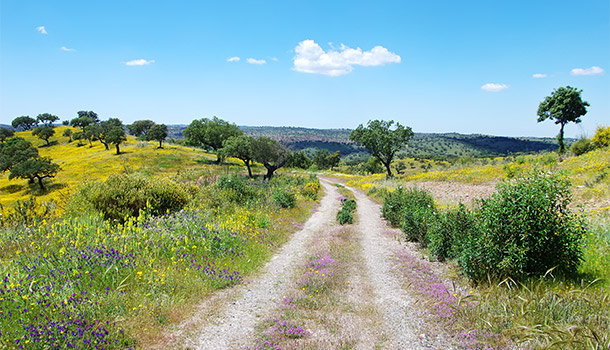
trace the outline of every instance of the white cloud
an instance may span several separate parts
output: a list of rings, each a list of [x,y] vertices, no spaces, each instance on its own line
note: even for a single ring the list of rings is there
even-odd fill
[[[266,63],[266,60],[262,59],[258,60],[258,59],[251,58],[247,58],[246,61],[251,64],[261,65]]]
[[[592,66],[592,67],[584,69],[580,68],[576,68],[571,70],[571,75],[577,76],[586,75],[599,75],[604,73],[604,69],[601,68],[597,66]]]
[[[130,66],[142,66],[151,64],[155,62],[154,60],[136,59],[138,60],[133,60],[126,62],[125,61],[125,65]]]
[[[63,46],[59,49],[66,52],[71,52],[76,51],[76,50],[72,48],[68,48],[65,46]]]
[[[40,26],[35,29],[42,34],[47,34],[46,28],[44,26]]]
[[[235,56],[233,57],[229,57],[227,60],[227,62],[238,62],[240,61],[240,57]]]
[[[535,75],[534,73],[532,77],[537,79],[546,78],[547,76],[547,74],[537,73]]]
[[[342,44],[338,50],[331,45],[331,49],[327,53],[316,43],[312,40],[304,40],[298,44],[295,50],[296,54],[293,60],[294,64],[294,70],[300,72],[333,76],[338,76],[350,73],[356,65],[363,66],[377,66],[389,63],[401,63],[401,57],[381,46],[375,46],[371,50],[363,52],[361,48],[353,49]]]
[[[278,62],[278,58],[276,57],[271,57],[270,59],[275,62]]]
[[[481,88],[482,90],[490,92],[499,92],[509,88],[509,86],[505,84],[489,83],[482,85]]]

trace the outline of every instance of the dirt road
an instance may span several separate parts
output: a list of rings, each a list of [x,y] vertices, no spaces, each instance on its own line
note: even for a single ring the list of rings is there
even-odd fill
[[[380,207],[361,192],[351,189],[356,196],[358,222],[354,227],[354,239],[360,244],[359,255],[353,260],[354,273],[351,294],[357,302],[356,308],[366,308],[374,311],[357,315],[371,319],[355,321],[362,325],[376,325],[355,331],[352,323],[338,326],[349,332],[350,342],[357,349],[376,348],[387,349],[450,349],[454,347],[448,339],[438,336],[434,337],[426,336],[430,328],[430,317],[422,317],[424,311],[418,306],[416,297],[404,286],[409,284],[401,273],[396,253],[405,247],[399,240],[395,239],[396,231],[388,227],[380,215]],[[211,349],[242,349],[253,348],[256,325],[269,318],[272,310],[276,309],[289,285],[296,266],[303,264],[313,241],[330,239],[332,230],[337,231],[336,214],[340,206],[338,188],[328,179],[321,179],[325,192],[318,209],[309,219],[302,230],[296,233],[269,262],[258,277],[233,288],[220,291],[200,306],[197,313],[177,329],[160,348]],[[311,333],[310,337],[322,336],[326,332],[318,331]],[[346,319],[354,318],[352,313]]]

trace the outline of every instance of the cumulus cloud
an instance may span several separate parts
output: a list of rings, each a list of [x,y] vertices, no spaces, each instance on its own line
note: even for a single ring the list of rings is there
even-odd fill
[[[76,51],[76,50],[72,48],[68,48],[65,46],[63,46],[59,49],[66,52],[71,52]]]
[[[266,60],[262,59],[247,58],[246,61],[251,64],[261,65],[266,63]]]
[[[571,70],[571,75],[577,76],[586,75],[599,75],[604,73],[604,69],[601,68],[597,66],[592,66],[592,67],[584,69],[580,68],[576,68]]]
[[[35,29],[42,34],[47,34],[46,28],[44,26],[40,26]]]
[[[126,62],[125,61],[125,65],[130,66],[142,66],[151,64],[155,62],[154,60],[138,59],[137,60],[133,60]]]
[[[537,79],[546,78],[547,76],[547,74],[537,73],[535,75],[534,73],[532,77]]]
[[[499,92],[509,88],[509,86],[505,84],[489,83],[482,85],[481,88],[482,90],[490,92]]]
[[[240,61],[240,57],[235,56],[233,57],[229,57],[227,60],[227,62],[238,62]]]
[[[378,66],[390,63],[401,63],[401,57],[381,46],[376,46],[368,51],[364,51],[360,48],[353,49],[342,44],[338,50],[331,47],[331,49],[326,52],[316,43],[312,40],[304,40],[298,44],[295,50],[296,54],[293,60],[294,64],[294,70],[300,72],[333,76],[339,76],[352,72],[355,66]]]

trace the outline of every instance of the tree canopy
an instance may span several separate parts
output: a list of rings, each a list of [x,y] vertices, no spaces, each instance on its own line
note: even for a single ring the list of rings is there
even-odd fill
[[[37,179],[41,190],[45,189],[42,179],[55,177],[60,168],[59,164],[52,163],[51,159],[47,157],[34,157],[36,158],[31,158],[17,164],[12,168],[9,175],[9,179],[18,178],[28,179],[30,183],[34,183]]]
[[[14,128],[18,130],[22,130],[26,131],[31,129],[33,126],[37,125],[37,120],[28,116],[22,116],[14,119],[11,124]]]
[[[0,128],[0,142],[4,142],[10,137],[14,136],[14,131],[6,128]]]
[[[147,131],[145,135],[146,140],[151,141],[158,141],[159,143],[159,147],[157,148],[163,148],[162,144],[165,139],[168,135],[168,129],[167,125],[163,124],[153,124]]]
[[[107,137],[111,130],[117,127],[123,128],[123,122],[117,118],[109,118],[108,120],[100,122],[99,127],[98,140],[104,145],[106,150],[109,149]]]
[[[32,146],[30,142],[20,137],[11,137],[4,143],[0,144],[0,172],[4,172],[10,170],[13,166],[30,158],[38,157],[38,150]]]
[[[587,113],[586,107],[591,105],[587,102],[582,100],[581,95],[582,91],[570,86],[556,88],[551,95],[546,97],[539,105],[537,113],[538,117],[537,121],[541,122],[547,119],[554,120],[556,124],[560,124],[560,131],[557,137],[559,145],[559,153],[565,153],[564,136],[564,127],[568,122],[581,123],[581,117]]]
[[[243,161],[247,168],[249,177],[251,178],[253,177],[251,169],[251,165],[254,158],[254,152],[253,148],[254,138],[250,136],[239,135],[241,136],[233,136],[228,138],[224,143],[223,151],[225,156],[229,156],[237,158]]]
[[[244,133],[234,124],[213,116],[213,119],[204,118],[192,121],[190,125],[184,130],[185,144],[191,146],[198,147],[216,152],[217,156],[217,163],[220,163],[221,159],[221,155],[219,151],[223,146],[224,141],[233,136],[239,136]]]
[[[276,170],[284,166],[290,155],[290,150],[286,147],[278,142],[267,137],[260,137],[252,142],[252,147],[254,154],[254,160],[255,160],[263,164],[267,170],[267,174],[264,176],[264,180],[270,180]]]
[[[109,130],[105,135],[105,140],[109,143],[115,145],[116,150],[116,154],[119,155],[120,153],[120,144],[125,141],[127,140],[127,139],[122,122],[120,126],[116,126]]]
[[[134,136],[139,137],[144,136],[155,123],[151,120],[140,120],[126,126],[130,134]]]
[[[9,176],[9,180],[16,178],[21,178],[28,179],[30,183],[34,183],[37,179],[41,189],[44,190],[43,179],[53,177],[60,169],[59,165],[52,163],[50,158],[44,158],[39,156],[38,151],[30,142],[20,137],[11,137],[4,143],[0,144],[0,172],[10,171]]]
[[[46,141],[48,147],[50,144],[49,138],[53,136],[55,133],[55,129],[47,125],[43,125],[43,126],[38,127],[33,130],[32,133],[33,136],[36,136],[41,139]]]
[[[59,120],[60,118],[54,115],[47,113],[42,113],[44,114],[39,114],[36,119],[38,123],[40,123],[49,127],[53,127],[53,123]]]
[[[385,166],[388,177],[393,177],[390,166],[395,154],[408,142],[413,135],[412,129],[401,125],[400,123],[396,123],[395,128],[392,128],[394,121],[370,120],[366,128],[361,124],[354,130],[350,134],[350,139],[359,143],[363,146],[368,149],[372,156],[376,158]]]

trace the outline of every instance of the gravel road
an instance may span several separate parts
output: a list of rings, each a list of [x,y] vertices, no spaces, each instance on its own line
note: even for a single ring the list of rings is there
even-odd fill
[[[303,263],[308,253],[307,248],[315,237],[329,237],[323,234],[334,226],[340,203],[337,189],[330,179],[320,179],[325,192],[318,209],[305,224],[303,229],[297,232],[264,267],[261,273],[243,284],[223,290],[201,304],[193,317],[182,324],[172,334],[165,337],[166,342],[159,345],[159,349],[175,348],[192,349],[243,349],[252,344],[255,325],[265,319],[281,298],[296,267]],[[368,301],[379,319],[373,321],[382,327],[361,331],[362,337],[370,337],[370,332],[377,332],[375,339],[383,339],[380,345],[384,349],[450,349],[454,347],[444,341],[423,336],[426,329],[425,320],[415,298],[405,289],[394,254],[402,247],[400,242],[385,234],[389,229],[380,216],[380,207],[360,191],[349,189],[354,192],[357,203],[358,223],[355,227],[362,246],[363,270],[359,275],[372,291],[372,297]],[[369,344],[368,339],[362,339],[355,348],[362,348]]]

